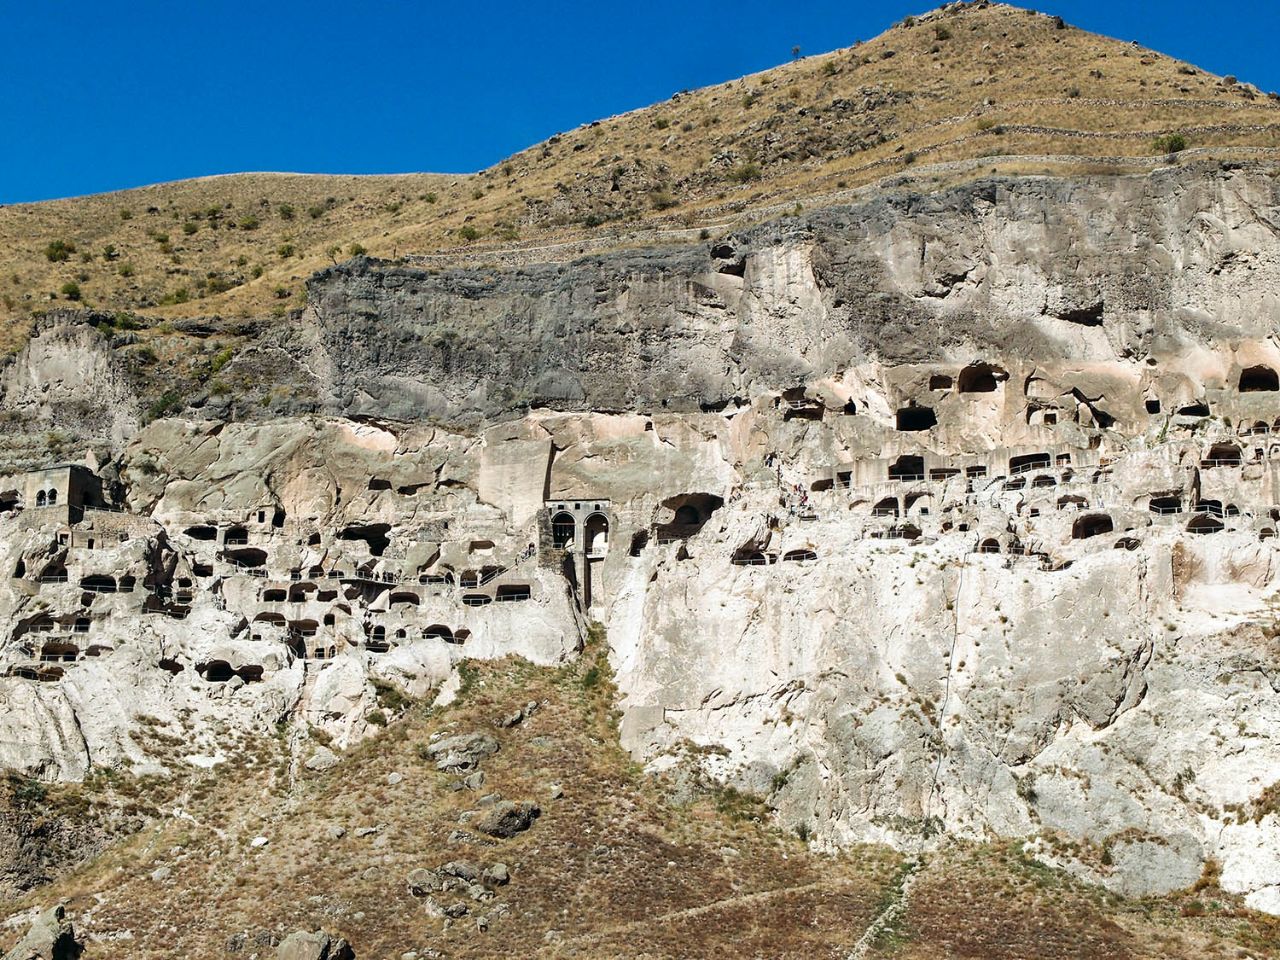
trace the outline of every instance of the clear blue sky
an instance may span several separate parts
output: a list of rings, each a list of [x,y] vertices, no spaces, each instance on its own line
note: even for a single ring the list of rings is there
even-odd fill
[[[0,0],[0,203],[76,195],[200,175],[252,170],[359,173],[474,171],[563,129],[664,99],[677,91],[730,79],[786,61],[794,44],[810,55],[874,36],[904,16],[938,5],[931,2],[835,0],[651,0],[629,3],[501,0],[442,3],[387,0],[173,0]],[[1073,25],[1143,44],[1269,89],[1280,89],[1280,66],[1273,52],[1280,15],[1276,0],[1038,0],[1037,9],[1062,15]]]

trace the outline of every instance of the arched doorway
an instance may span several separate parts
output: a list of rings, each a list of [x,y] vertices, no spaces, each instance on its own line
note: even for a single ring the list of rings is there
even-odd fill
[[[609,525],[606,517],[600,513],[594,513],[587,518],[584,528],[584,535],[586,550],[589,557],[602,557],[607,553]]]
[[[558,548],[567,548],[572,544],[576,531],[576,523],[572,515],[566,512],[560,512],[552,518],[552,531],[553,545]]]

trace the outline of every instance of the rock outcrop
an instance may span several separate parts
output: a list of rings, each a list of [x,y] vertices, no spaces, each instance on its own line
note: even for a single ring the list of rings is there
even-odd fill
[[[4,960],[76,960],[84,950],[76,936],[72,922],[67,918],[63,907],[59,905],[44,912],[33,922],[27,934],[4,956]]]

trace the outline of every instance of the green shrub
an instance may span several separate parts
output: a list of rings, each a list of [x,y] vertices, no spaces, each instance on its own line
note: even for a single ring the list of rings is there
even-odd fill
[[[241,230],[250,231],[255,230],[259,227],[260,223],[258,219],[255,215],[251,214],[240,219],[237,225]]]
[[[375,678],[370,681],[374,689],[379,707],[397,714],[412,705],[414,701],[406,695],[400,687],[386,681]]]
[[[160,418],[181,409],[183,405],[182,397],[177,390],[170,389],[148,406],[148,419],[152,420]]]
[[[935,39],[939,41],[945,41],[951,39],[952,35],[949,29],[945,25],[939,24],[935,26]]]
[[[388,721],[386,715],[380,710],[373,710],[365,716],[366,722],[373,726],[383,727],[387,726]]]
[[[365,247],[359,243],[352,243],[348,249],[348,252],[351,257],[356,257],[365,255],[367,251]]]
[[[670,121],[664,117],[659,117],[654,120],[653,125],[657,130],[666,130],[670,125]]]
[[[127,208],[120,208],[119,213],[121,221],[127,221],[132,219],[133,215],[132,211]]]
[[[1186,149],[1188,145],[1185,136],[1179,133],[1167,135],[1156,138],[1153,144],[1154,148],[1157,153],[1171,154],[1180,152]]]
[[[312,219],[318,219],[324,215],[326,211],[326,207],[319,205],[313,205],[307,208],[308,216]]]
[[[754,180],[759,179],[762,175],[762,170],[758,163],[751,161],[736,165],[730,169],[727,175],[728,179],[736,183],[742,184]]]
[[[77,282],[69,281],[61,285],[60,292],[67,300],[78,301],[81,299],[81,290]]]
[[[277,249],[278,254],[283,260],[294,256],[296,249],[292,243],[282,243]]]
[[[437,195],[433,192],[429,192],[422,195],[420,199],[429,204],[435,204],[438,199]]]
[[[127,278],[134,276],[135,272],[134,266],[129,262],[121,263],[117,270],[118,275],[122,277]]]
[[[277,206],[277,213],[282,220],[291,221],[295,218],[295,208],[290,204],[284,203]]]
[[[477,239],[481,236],[480,231],[472,225],[468,224],[459,229],[459,236],[466,242],[471,242]]]
[[[668,191],[659,189],[650,192],[649,197],[651,204],[655,210],[661,211],[666,210],[679,205],[679,201],[674,198]]]
[[[76,247],[73,242],[61,240],[55,240],[47,244],[44,253],[49,262],[63,262],[69,259],[72,254],[76,252]]]
[[[195,234],[198,229],[198,225],[194,221],[188,220],[183,223],[182,228],[185,235],[190,236]]]
[[[228,347],[214,356],[210,362],[210,374],[216,374],[228,364],[234,358],[234,350]]]

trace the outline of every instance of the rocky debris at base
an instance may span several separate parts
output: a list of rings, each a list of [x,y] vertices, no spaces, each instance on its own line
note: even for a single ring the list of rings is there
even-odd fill
[[[298,931],[291,934],[280,943],[276,955],[277,960],[356,960],[354,951],[346,939],[321,931],[309,932]]]
[[[39,915],[21,941],[4,956],[3,960],[73,960],[81,956],[84,948],[76,936],[72,922],[66,916],[63,905],[58,905]]]
[[[492,806],[475,824],[477,830],[490,836],[505,839],[510,838],[521,832],[528,830],[542,811],[537,805],[529,802],[500,801]]]

